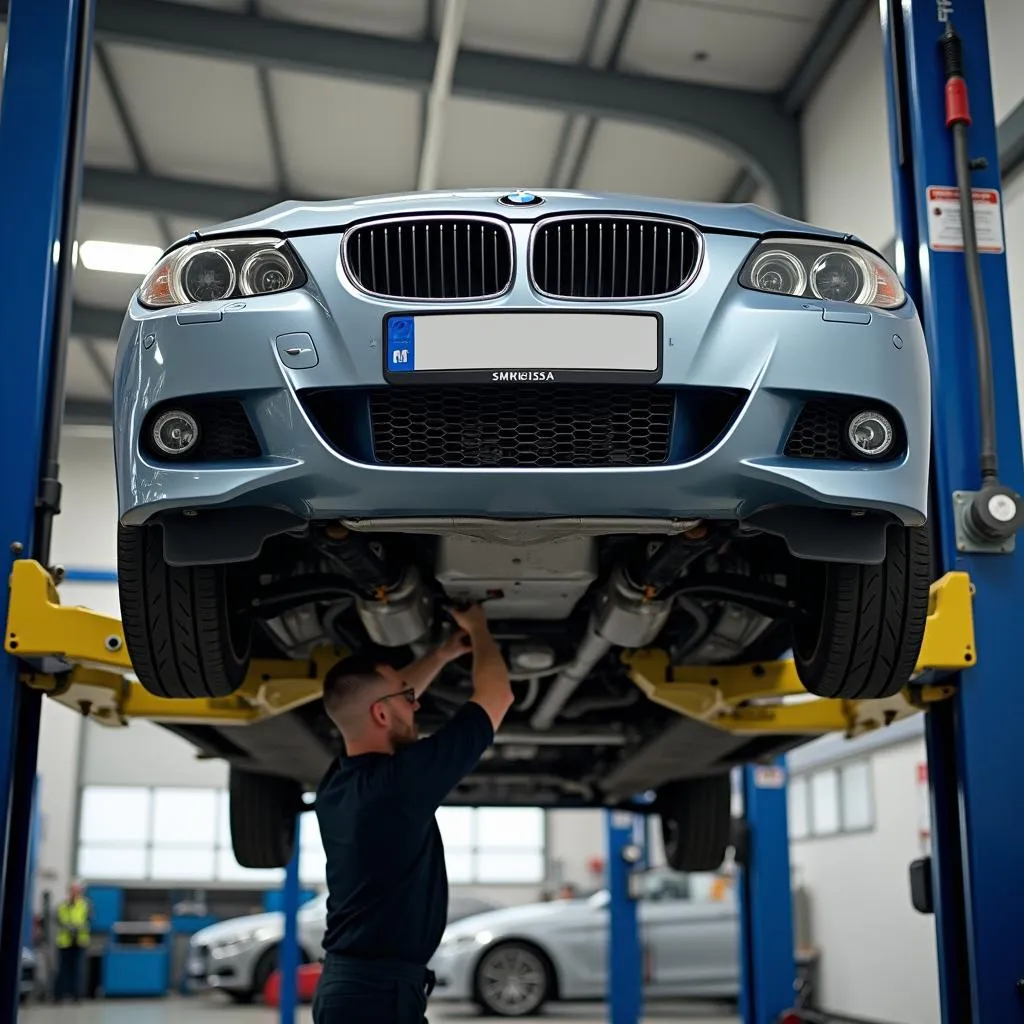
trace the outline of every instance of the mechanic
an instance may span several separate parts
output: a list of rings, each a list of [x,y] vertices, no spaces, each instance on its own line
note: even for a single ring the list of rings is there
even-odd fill
[[[430,654],[401,670],[386,665],[348,658],[330,669],[324,681],[324,706],[343,738],[346,753],[332,764],[318,788],[315,807],[326,856],[328,912],[324,942],[325,962],[313,1005],[314,1024],[423,1023],[433,979],[427,965],[440,943],[448,914],[448,887],[443,842],[434,814],[447,795],[479,762],[513,701],[508,669],[480,606],[449,611],[461,630]],[[446,664],[472,651],[472,696],[440,730],[420,741],[414,716],[420,696]]]

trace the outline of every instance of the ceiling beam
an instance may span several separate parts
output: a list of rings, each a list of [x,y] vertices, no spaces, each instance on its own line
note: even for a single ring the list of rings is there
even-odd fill
[[[67,397],[64,406],[64,424],[71,425],[109,426],[112,422],[112,408],[110,399],[105,401]]]
[[[76,302],[73,307],[70,334],[86,339],[117,342],[125,314],[124,310],[96,307]]]
[[[209,223],[235,219],[264,209],[290,197],[279,193],[206,182],[198,182],[103,168],[87,167],[84,172],[82,200],[86,202],[160,215],[187,218],[200,218]]]
[[[784,213],[799,217],[802,212],[802,169],[799,128],[795,117],[782,111],[774,95],[687,82],[474,50],[461,50],[452,78],[452,95],[516,103],[540,108],[649,124],[690,134],[720,147],[747,166],[757,181],[772,188]],[[95,15],[96,39],[298,72],[324,74],[427,90],[433,78],[436,49],[429,41],[399,39],[158,0],[102,0]],[[7,0],[0,0],[0,12],[7,10]]]
[[[421,191],[436,190],[448,111],[450,107],[451,83],[461,41],[467,0],[445,0],[443,22],[437,47],[434,74],[427,96],[424,109],[425,123],[423,130],[419,156],[417,189]]]
[[[823,17],[817,32],[803,54],[798,66],[783,90],[782,109],[787,114],[798,115],[817,89],[853,35],[870,6],[869,0],[833,0],[831,7]]]

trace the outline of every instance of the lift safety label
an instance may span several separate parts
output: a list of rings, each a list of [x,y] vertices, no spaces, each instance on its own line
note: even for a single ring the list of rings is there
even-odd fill
[[[786,779],[785,772],[781,766],[773,765],[761,765],[754,768],[754,783],[756,788],[769,789],[779,789],[784,787]]]
[[[964,247],[958,189],[954,187],[931,186],[927,189],[929,241],[930,249],[938,251],[962,251]],[[972,190],[979,253],[1003,253],[1004,247],[1000,193],[996,190],[978,188]]]

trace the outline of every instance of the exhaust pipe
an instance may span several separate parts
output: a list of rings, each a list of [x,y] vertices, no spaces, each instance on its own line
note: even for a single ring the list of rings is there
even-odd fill
[[[597,664],[615,646],[629,649],[645,647],[655,639],[665,624],[671,611],[672,599],[663,600],[649,599],[629,581],[624,570],[617,566],[606,589],[599,597],[583,640],[573,661],[560,672],[546,692],[531,719],[533,729],[544,730],[549,729],[568,700]]]

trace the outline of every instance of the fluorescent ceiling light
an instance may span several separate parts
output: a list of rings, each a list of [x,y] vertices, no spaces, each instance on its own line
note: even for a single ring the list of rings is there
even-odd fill
[[[94,240],[88,240],[81,243],[78,249],[78,257],[84,266],[91,270],[141,275],[145,275],[154,265],[163,252],[159,247]]]

